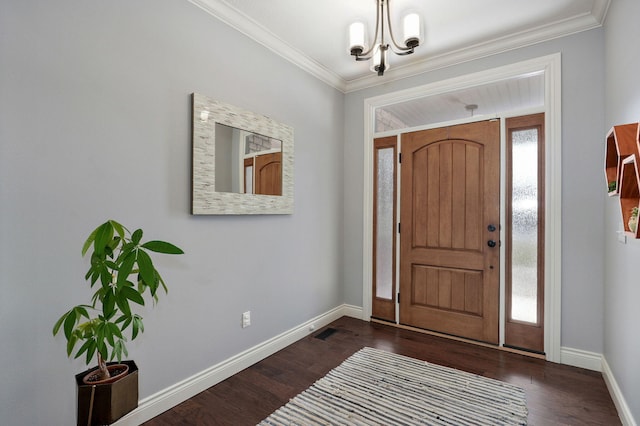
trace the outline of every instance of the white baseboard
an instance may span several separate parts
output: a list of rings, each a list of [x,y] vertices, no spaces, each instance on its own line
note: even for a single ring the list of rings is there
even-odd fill
[[[620,418],[623,425],[628,426],[637,426],[632,414],[610,368],[603,355],[596,353],[575,349],[563,347],[561,350],[561,363],[600,372],[602,372],[603,378],[618,412]]]
[[[599,372],[602,372],[602,355],[597,353],[576,349],[564,347],[561,347],[561,358],[560,363]]]
[[[343,316],[347,316],[350,317],[367,321],[369,321],[369,318],[363,318],[364,313],[362,307],[351,305],[343,304],[345,305],[342,305],[343,312]]]
[[[343,316],[348,316],[362,320],[362,308],[344,304],[329,311],[253,347],[226,360],[152,395],[140,401],[139,407],[113,424],[117,426],[135,426],[149,420],[250,366],[310,334],[315,330],[325,326]]]
[[[611,370],[605,358],[602,356],[602,372],[604,380],[618,412],[621,421],[624,426],[637,426],[637,425],[623,395]]]

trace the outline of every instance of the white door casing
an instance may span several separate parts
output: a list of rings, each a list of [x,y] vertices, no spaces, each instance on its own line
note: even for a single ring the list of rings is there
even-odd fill
[[[544,103],[546,139],[545,202],[546,207],[545,216],[545,351],[547,360],[560,363],[561,307],[561,132],[561,53],[551,55],[525,61],[392,93],[365,99],[364,104],[364,183],[363,208],[363,319],[368,321],[371,316],[372,258],[371,260],[372,246],[373,150],[372,141],[377,136],[374,131],[376,108],[423,97],[437,95],[504,80],[537,72],[544,71],[545,99]],[[498,116],[475,117],[471,120],[458,120],[426,126],[414,130],[438,127],[472,121],[484,118],[504,118],[514,115],[506,112]],[[501,336],[503,336],[504,311],[501,316]]]

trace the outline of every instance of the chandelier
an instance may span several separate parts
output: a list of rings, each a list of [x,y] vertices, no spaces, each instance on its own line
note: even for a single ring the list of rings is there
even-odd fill
[[[372,43],[369,48],[365,40],[365,24],[362,22],[355,22],[350,25],[349,32],[350,54],[355,57],[356,61],[372,60],[370,69],[381,76],[389,69],[389,64],[387,58],[387,52],[390,50],[398,55],[408,55],[414,52],[414,49],[420,44],[421,36],[421,29],[420,16],[416,13],[410,13],[405,16],[403,20],[403,39],[404,46],[400,45],[395,39],[391,25],[391,19],[389,9],[389,0],[376,0],[377,6],[375,34]],[[385,38],[385,23],[388,30],[388,42]]]

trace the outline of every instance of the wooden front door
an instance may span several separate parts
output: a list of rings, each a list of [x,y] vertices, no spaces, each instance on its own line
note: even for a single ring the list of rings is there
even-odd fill
[[[493,120],[402,134],[400,292],[400,323],[495,344],[499,344],[499,289],[500,253],[499,246],[500,190],[500,155],[499,120]]]

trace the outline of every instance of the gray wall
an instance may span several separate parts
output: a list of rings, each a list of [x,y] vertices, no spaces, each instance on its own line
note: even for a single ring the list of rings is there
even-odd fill
[[[640,240],[628,240],[628,244],[624,245],[617,242],[616,232],[622,229],[621,216],[618,199],[600,195],[606,204],[605,217],[605,251],[603,255],[605,259],[605,285],[604,355],[636,421],[640,420],[640,349],[638,304],[640,300],[640,280],[637,267],[640,263]],[[638,79],[640,64],[640,52],[636,46],[640,36],[640,28],[637,23],[637,18],[640,14],[640,4],[635,0],[614,0],[610,8],[605,26],[606,54],[606,115],[605,126],[602,131],[603,136],[614,125],[640,121],[640,83]]]
[[[66,359],[64,339],[51,337],[53,322],[72,305],[88,302],[89,291],[83,279],[89,260],[80,258],[81,245],[91,229],[111,217],[132,228],[143,227],[148,238],[166,239],[184,248],[185,256],[157,259],[170,290],[157,306],[142,309],[146,330],[143,337],[129,344],[130,355],[139,364],[142,399],[343,303],[341,276],[344,96],[185,1],[163,0],[119,0],[104,2],[60,0],[55,2],[35,1],[1,1],[0,6],[0,356],[0,423],[7,425],[67,425],[75,423],[75,392],[73,375],[85,369],[83,361]],[[282,216],[190,217],[190,95],[193,91],[269,116],[295,128],[295,214]],[[241,312],[251,309],[253,326],[240,328]],[[260,259],[251,265],[241,261],[246,257]]]
[[[344,240],[345,262],[345,297],[347,304],[362,305],[362,258],[363,136],[363,102],[366,98],[447,79],[558,52],[562,54],[562,257],[562,346],[601,353],[603,348],[602,336],[603,322],[603,249],[599,242],[603,240],[602,141],[604,90],[604,40],[603,31],[599,29],[451,67],[352,93],[346,95],[345,166],[345,231]]]

